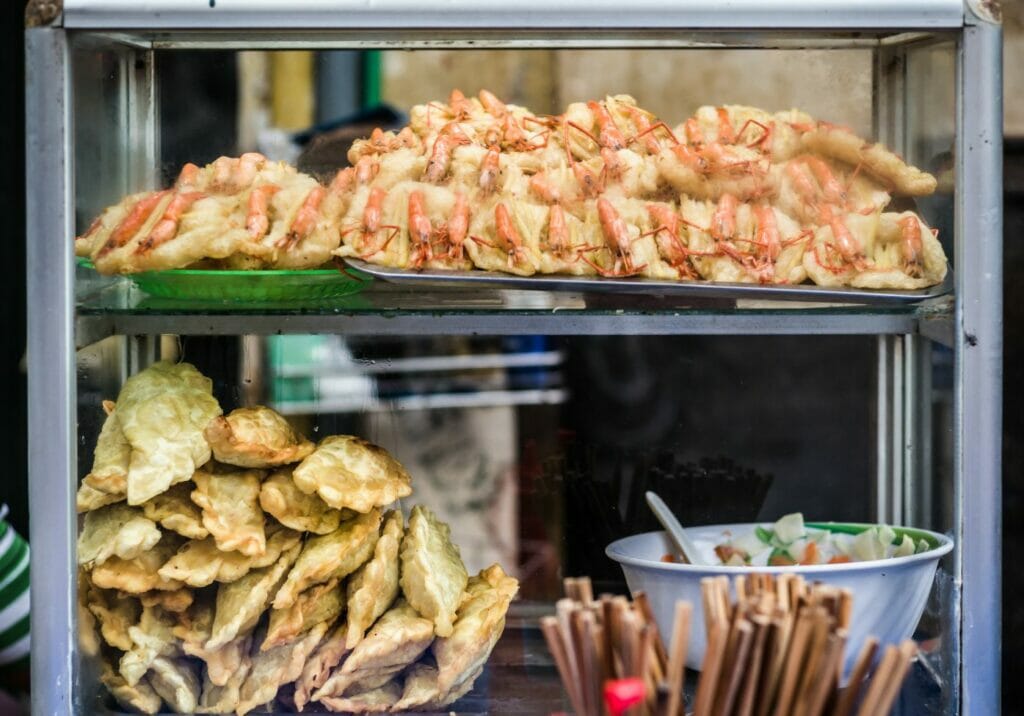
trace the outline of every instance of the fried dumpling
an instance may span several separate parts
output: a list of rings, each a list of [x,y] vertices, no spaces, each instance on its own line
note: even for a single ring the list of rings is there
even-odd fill
[[[83,483],[98,491],[114,495],[124,495],[127,490],[127,479],[131,455],[131,446],[123,434],[119,421],[114,411],[116,404],[112,401],[103,401],[103,408],[107,415],[97,440],[92,469],[83,479]]]
[[[344,662],[315,694],[313,698],[321,701],[323,697],[344,695],[350,687],[374,688],[382,684],[421,656],[430,645],[434,638],[433,626],[430,620],[424,618],[404,600],[399,599],[391,609],[384,613]]]
[[[206,644],[209,640],[212,632],[214,617],[214,604],[208,599],[196,603],[188,610],[178,616],[176,625],[172,629],[173,635],[180,640],[182,651],[187,655],[197,657],[206,663],[206,679],[217,686],[224,686],[246,667],[251,644],[251,635],[240,636],[224,645],[214,649],[207,649]]]
[[[296,543],[293,547],[283,552],[278,560],[273,565],[260,569],[251,571],[243,577],[233,582],[219,585],[216,598],[215,616],[210,640],[206,644],[206,649],[216,649],[235,639],[238,635],[252,629],[256,624],[271,598],[298,557],[301,547]]]
[[[466,597],[459,608],[452,634],[448,638],[438,638],[431,647],[438,666],[438,689],[440,693],[447,693],[459,685],[472,674],[483,667],[503,631],[509,603],[518,591],[518,581],[506,575],[498,564],[494,564],[470,580],[466,592]]]
[[[247,652],[238,669],[231,674],[228,680],[220,684],[214,682],[208,672],[205,676],[197,713],[233,713],[238,705],[241,687],[247,677],[251,667]],[[247,646],[250,640],[246,638]]]
[[[126,495],[122,494],[113,494],[102,492],[83,483],[79,487],[76,496],[76,509],[78,513],[82,513],[92,511],[104,506],[120,502],[126,500]]]
[[[468,575],[457,547],[450,541],[450,527],[439,520],[430,509],[418,504],[413,508],[401,549],[401,575],[400,582],[403,593],[410,604],[421,614],[434,622],[436,634],[441,637],[451,636],[456,611],[468,581]]]
[[[282,685],[297,680],[301,674],[303,666],[307,658],[324,636],[329,626],[325,623],[320,623],[314,627],[304,636],[298,640],[266,651],[259,651],[257,646],[262,640],[258,639],[254,642],[252,658],[252,667],[248,676],[242,687],[236,712],[241,716],[256,707],[273,699]]]
[[[164,491],[172,485],[190,479],[198,467],[210,460],[211,450],[202,432],[212,419],[222,412],[212,393],[212,382],[188,363],[173,364],[162,360],[127,380],[117,400],[116,414],[124,436],[131,445],[131,456],[127,481],[127,498],[130,505],[139,505]]]
[[[266,538],[264,528],[264,516],[259,504],[260,485],[263,473],[257,470],[250,470],[221,474],[198,470],[193,477],[197,488],[191,493],[191,498],[202,510],[203,525],[215,539],[218,548],[223,551],[237,551],[248,556],[264,555],[266,548]]]
[[[152,663],[150,672],[147,678],[153,689],[175,713],[185,714],[196,712],[200,694],[201,684],[197,670],[188,659],[174,659],[158,656]]]
[[[165,579],[158,574],[160,567],[173,556],[182,542],[180,537],[173,533],[164,533],[159,542],[151,549],[130,560],[125,560],[118,557],[111,557],[102,564],[94,567],[91,573],[91,578],[95,586],[106,589],[114,589],[131,594],[140,594],[154,590],[177,590],[183,586],[180,581]]]
[[[209,534],[202,522],[202,513],[199,507],[191,500],[190,495],[195,486],[188,482],[175,485],[141,505],[146,517],[158,523],[166,529],[172,530],[189,539],[203,539]]]
[[[121,675],[109,664],[104,662],[101,668],[100,680],[106,687],[114,698],[123,708],[146,714],[156,714],[160,711],[162,704],[161,698],[145,678],[130,686]]]
[[[362,513],[369,512],[373,507],[387,505],[397,499],[411,494],[411,478],[402,465],[383,449],[358,437],[338,435],[325,438],[317,447],[293,472],[293,478],[299,489],[308,494],[316,493],[329,505],[337,509],[349,508]]]
[[[308,702],[314,691],[324,684],[332,671],[351,651],[346,647],[347,627],[346,623],[342,620],[333,630],[318,646],[306,662],[303,668],[302,674],[297,681],[293,698],[297,709],[301,711]]]
[[[266,637],[260,648],[262,652],[290,642],[321,622],[332,623],[345,608],[344,590],[340,587],[338,579],[333,579],[325,583],[314,586],[300,594],[292,605],[283,609],[271,609]]]
[[[276,562],[282,553],[301,543],[301,534],[290,529],[273,526],[268,528],[265,553],[258,556],[246,556],[239,552],[226,552],[219,549],[213,537],[189,541],[166,563],[160,568],[159,575],[167,579],[180,581],[193,587],[202,588],[214,582],[232,582],[238,580],[251,570],[266,567]]]
[[[98,622],[101,636],[106,643],[122,651],[129,651],[133,645],[128,629],[139,621],[141,610],[139,601],[130,597],[123,597],[112,591],[103,590],[87,585],[84,600],[88,610]]]
[[[158,607],[143,608],[139,624],[129,627],[128,633],[133,646],[121,656],[119,670],[129,687],[136,685],[149,669],[158,656],[176,656],[179,652],[179,646],[173,634],[172,629],[175,623],[173,616]]]
[[[182,588],[175,590],[156,590],[139,594],[138,598],[143,607],[158,606],[168,612],[175,613],[182,613],[190,607],[194,599],[194,593],[190,589]]]
[[[112,557],[131,560],[154,547],[161,538],[161,533],[154,522],[145,517],[142,510],[122,504],[113,504],[88,512],[85,516],[82,530],[77,543],[79,565],[89,566],[102,564]]]
[[[306,494],[298,488],[293,479],[291,466],[275,470],[262,484],[259,499],[261,508],[282,524],[296,530],[323,535],[335,531],[342,520],[354,515],[348,510],[338,510],[331,507],[316,494]]]
[[[326,535],[309,538],[285,582],[274,598],[273,605],[275,609],[282,609],[292,605],[300,593],[311,586],[337,578],[343,578],[358,569],[371,555],[379,538],[381,510],[374,509],[367,513],[342,523],[336,531]]]
[[[332,711],[346,713],[374,713],[389,712],[402,696],[402,689],[397,680],[390,680],[383,685],[370,690],[348,696],[332,697],[325,697],[320,701]]]
[[[401,511],[393,510],[385,515],[380,536],[371,559],[352,575],[347,584],[348,633],[346,645],[350,650],[357,645],[366,631],[387,609],[394,601],[398,593],[399,565],[398,555],[404,529],[404,520]]]
[[[460,683],[446,693],[442,693],[438,687],[438,671],[435,665],[423,661],[412,666],[406,675],[401,699],[393,707],[393,711],[420,710],[436,710],[453,703],[471,690],[475,681],[482,673],[483,667],[479,668]]]
[[[223,463],[250,468],[266,468],[300,461],[313,451],[315,445],[293,429],[285,418],[271,409],[261,405],[250,408],[238,408],[228,415],[216,418],[206,427],[205,436],[211,447],[216,460]]]

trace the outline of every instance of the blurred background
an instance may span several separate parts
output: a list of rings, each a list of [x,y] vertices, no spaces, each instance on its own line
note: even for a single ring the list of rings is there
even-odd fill
[[[621,534],[654,528],[636,496],[644,485],[659,485],[692,506],[691,523],[772,519],[792,510],[833,519],[863,519],[873,500],[862,488],[873,467],[874,337],[830,337],[810,343],[787,337],[428,339],[399,342],[288,335],[271,339],[187,338],[171,348],[215,377],[224,407],[264,400],[303,425],[309,433],[358,431],[395,452],[417,478],[417,500],[439,504],[473,570],[496,559],[517,566],[527,595],[546,598],[557,585],[558,556],[550,554],[551,544],[565,543],[565,573],[587,571],[611,585],[621,577],[603,557],[603,546]],[[714,53],[710,51],[462,51],[399,52],[167,52],[159,54],[162,179],[169,181],[185,161],[202,164],[222,155],[257,150],[318,175],[342,164],[350,140],[381,124],[401,125],[410,105],[445,98],[454,86],[469,94],[482,88],[539,113],[559,112],[571,101],[625,91],[666,120],[677,122],[703,104],[743,103],[780,110],[778,96],[818,117],[842,122],[864,136],[871,133],[870,54],[860,50]],[[1024,576],[1008,561],[1024,547],[1024,414],[1015,403],[1021,391],[1024,314],[1024,146],[1024,2],[1005,3],[1005,221],[1004,564],[1005,594],[1024,588]],[[0,86],[8,110],[0,114],[5,162],[0,170],[0,212],[10,227],[1,282],[8,329],[2,332],[3,427],[0,447],[8,462],[0,493],[20,534],[28,534],[26,467],[24,332],[24,125],[21,81]],[[100,420],[90,412],[100,398],[112,398],[111,386],[88,382],[88,365],[104,357],[103,346],[79,358],[83,369],[80,462],[88,464]],[[23,78],[22,2],[6,4],[0,66]],[[1024,648],[1024,606],[1004,600],[1004,659]],[[933,402],[940,414],[951,402],[950,356],[937,349]],[[98,182],[79,181],[83,219],[117,198]],[[1006,713],[1024,702],[1024,682],[1003,678]],[[103,56],[77,66],[86,82],[106,76]],[[931,508],[938,517],[952,509],[941,493]],[[950,449],[947,434],[937,433],[936,450]],[[500,356],[481,368],[469,359]],[[945,159],[937,155],[929,169],[939,172]],[[587,401],[564,401],[569,394],[587,395]],[[465,394],[484,396],[467,407]],[[81,177],[93,170],[82,160]],[[75,129],[86,140],[90,127]]]

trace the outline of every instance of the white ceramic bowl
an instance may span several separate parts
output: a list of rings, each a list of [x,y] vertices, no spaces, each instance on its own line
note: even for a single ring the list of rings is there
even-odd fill
[[[706,646],[700,580],[708,576],[790,572],[800,574],[807,580],[850,589],[853,594],[853,610],[845,657],[844,682],[865,639],[872,634],[883,644],[895,644],[912,635],[924,610],[939,559],[952,550],[952,540],[944,535],[923,530],[896,528],[897,532],[904,531],[916,540],[922,538],[935,546],[928,551],[905,557],[852,563],[783,567],[733,567],[696,565],[662,562],[661,557],[674,551],[665,532],[649,532],[617,540],[606,548],[606,555],[620,563],[631,593],[642,591],[647,594],[663,639],[670,640],[675,601],[688,600],[693,606],[693,619],[687,655],[687,667],[700,669]],[[728,540],[728,534],[737,535],[754,531],[754,523],[686,528],[705,560],[718,562],[713,553],[714,546]],[[843,524],[846,529],[870,526]],[[771,523],[761,525],[771,529]]]

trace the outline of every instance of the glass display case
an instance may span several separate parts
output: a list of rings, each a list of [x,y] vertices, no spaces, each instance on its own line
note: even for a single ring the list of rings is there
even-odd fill
[[[588,574],[600,591],[625,592],[623,576],[603,550],[614,539],[657,528],[642,501],[643,489],[658,486],[688,524],[769,521],[794,510],[824,520],[908,525],[948,534],[956,547],[941,563],[916,637],[922,648],[895,711],[907,714],[998,714],[1000,649],[1001,205],[1001,34],[997,4],[978,0],[696,2],[570,3],[406,2],[66,0],[61,4],[32,3],[27,31],[29,431],[32,568],[33,714],[116,712],[79,640],[75,494],[103,423],[102,400],[115,398],[126,379],[158,360],[187,360],[209,377],[222,408],[269,404],[311,436],[358,434],[390,450],[413,474],[413,500],[431,505],[451,525],[471,573],[497,560],[521,580],[503,636],[476,687],[452,708],[465,713],[552,713],[570,708],[537,625],[560,595],[561,576]],[[376,279],[356,294],[331,298],[226,300],[154,295],[130,277],[105,277],[76,262],[72,244],[100,211],[130,193],[168,185],[182,164],[255,149],[240,130],[212,154],[169,130],[168,114],[189,115],[210,143],[253,111],[243,100],[198,106],[202,68],[233,67],[294,50],[309,51],[318,65],[384,59],[384,95],[401,110],[487,77],[557,113],[563,100],[628,92],[676,122],[702,104],[763,103],[778,111],[794,106],[870,137],[938,176],[938,192],[912,205],[937,232],[951,264],[945,287],[920,300],[880,301],[866,294],[791,301],[784,294],[700,296],[654,292],[405,285]],[[192,74],[171,72],[180,58],[192,58]]]

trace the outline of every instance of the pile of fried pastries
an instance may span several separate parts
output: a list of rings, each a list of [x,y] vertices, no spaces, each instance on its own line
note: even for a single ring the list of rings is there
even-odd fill
[[[254,153],[235,159],[223,157],[203,169],[187,164],[173,189],[130,196],[104,212],[77,242],[78,254],[90,256],[101,273],[124,273],[199,265],[229,268],[309,268],[339,255],[404,269],[481,269],[522,275],[561,274],[783,284],[915,289],[942,282],[948,262],[935,233],[914,211],[886,211],[893,199],[933,194],[937,180],[882,146],[796,110],[773,113],[746,106],[704,106],[682,124],[671,127],[624,95],[570,104],[562,115],[542,117],[484,91],[472,99],[455,90],[447,101],[414,106],[410,124],[398,132],[376,131],[350,148],[349,162],[327,185]]]
[[[446,525],[424,506],[413,507],[407,524],[401,511],[384,508],[412,491],[410,476],[385,450],[354,436],[335,435],[313,444],[268,407],[242,408],[223,416],[208,380],[191,365],[160,362],[127,380],[115,403],[108,402],[91,472],[83,480],[77,498],[83,525],[78,541],[80,636],[84,652],[98,659],[101,681],[123,708],[144,713],[247,713],[253,710],[384,712],[441,709],[470,691],[504,628],[506,612],[519,584],[496,564],[469,577]]]

